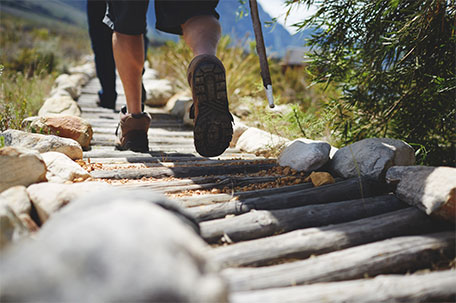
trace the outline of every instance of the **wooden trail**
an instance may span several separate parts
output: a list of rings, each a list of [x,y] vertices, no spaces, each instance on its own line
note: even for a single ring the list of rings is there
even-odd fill
[[[434,220],[415,208],[407,206],[393,195],[385,185],[363,178],[343,180],[336,178],[336,183],[315,188],[309,183],[303,183],[304,176],[291,170],[279,169],[274,159],[266,159],[231,148],[217,158],[202,158],[194,150],[192,129],[184,125],[181,118],[172,116],[162,108],[145,108],[151,113],[152,121],[149,131],[149,154],[114,150],[115,137],[114,132],[118,122],[118,114],[96,106],[98,86],[98,79],[93,79],[84,88],[78,102],[82,110],[82,117],[92,124],[94,132],[91,149],[84,152],[84,159],[91,170],[91,178],[125,188],[144,188],[160,192],[177,201],[200,222],[201,236],[209,243],[208,256],[220,265],[222,275],[228,283],[231,302],[325,302],[456,301],[456,271],[451,269],[455,259],[455,227]],[[118,110],[126,102],[119,85]]]

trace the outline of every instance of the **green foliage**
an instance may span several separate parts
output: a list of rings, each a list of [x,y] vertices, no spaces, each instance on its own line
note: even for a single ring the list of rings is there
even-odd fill
[[[89,42],[86,31],[66,25],[49,27],[48,23],[42,23],[35,20],[15,17],[0,12],[1,21],[0,36],[0,131],[10,128],[17,129],[21,128],[21,121],[26,117],[36,115],[50,90],[56,75],[65,70],[66,66],[78,60],[83,54],[87,54],[89,50]]]
[[[454,21],[456,17],[456,7],[453,1],[437,0],[396,0],[392,1],[372,0],[334,0],[328,1],[300,0],[287,2],[291,6],[297,3],[307,5],[318,4],[318,13],[300,24],[301,28],[310,27],[320,29],[308,42],[314,51],[313,55],[312,72],[317,82],[324,83],[335,83],[341,88],[342,96],[328,104],[330,110],[338,114],[332,126],[341,134],[345,144],[364,138],[376,136],[400,138],[417,147],[418,162],[433,165],[455,165],[456,128],[455,124],[456,66],[456,30]]]

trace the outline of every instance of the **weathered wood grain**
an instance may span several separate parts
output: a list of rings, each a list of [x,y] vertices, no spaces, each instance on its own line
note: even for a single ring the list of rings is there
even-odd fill
[[[209,250],[207,254],[223,268],[250,265],[262,265],[278,259],[291,258],[306,258],[312,255],[318,255],[354,246],[373,242],[392,237],[430,232],[436,229],[436,225],[434,221],[417,209],[410,207],[403,209],[346,223],[315,228],[302,229],[279,235],[217,247]]]
[[[190,167],[177,167],[169,168],[165,167],[161,168],[146,168],[134,170],[123,169],[115,170],[101,170],[93,171],[90,175],[94,178],[117,179],[139,179],[145,177],[153,177],[157,178],[173,176],[174,177],[188,177],[209,175],[232,174],[239,174],[237,173],[245,174],[252,173],[271,168],[276,164],[258,164],[256,165],[220,165],[212,166]]]
[[[215,243],[227,236],[233,241],[244,241],[286,232],[302,228],[320,226],[350,221],[400,209],[406,205],[391,194],[370,198],[331,203],[322,205],[312,205],[281,210],[271,210],[253,211],[239,216],[200,223],[202,237],[209,243]],[[190,213],[193,209],[187,209]]]
[[[314,303],[323,302],[327,303],[344,302],[348,303],[369,302],[375,303],[386,302],[456,302],[456,271],[452,270],[446,270],[444,271],[421,274],[400,276],[398,275],[385,275],[379,276],[373,279],[363,279],[350,281],[326,283],[319,283],[310,285],[243,292],[232,293],[228,300],[233,303],[274,303],[278,302],[285,303]]]
[[[454,258],[455,246],[455,231],[449,231],[434,234],[400,237],[359,246],[335,252],[296,262],[260,268],[225,269],[222,273],[229,283],[232,292],[281,287],[322,282],[328,282],[362,278],[366,276],[375,276],[380,274],[403,273],[431,266],[433,262],[447,258]]]
[[[265,195],[260,195],[240,201],[233,201],[192,208],[191,212],[199,222],[204,221],[218,219],[232,214],[236,215],[246,213],[253,209],[260,210],[267,210],[293,208],[308,205],[319,204],[371,197],[388,191],[383,184],[366,179],[361,180],[354,178],[332,184],[314,188],[309,188],[306,186],[303,190],[293,191],[284,191],[277,193]]]

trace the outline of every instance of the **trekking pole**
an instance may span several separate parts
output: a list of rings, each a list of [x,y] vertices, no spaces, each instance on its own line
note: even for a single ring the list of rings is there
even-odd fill
[[[273,97],[272,84],[266,52],[260,20],[258,11],[257,0],[249,0],[251,15],[256,42],[256,47],[259,58],[262,79],[269,105],[270,109],[275,107]]]

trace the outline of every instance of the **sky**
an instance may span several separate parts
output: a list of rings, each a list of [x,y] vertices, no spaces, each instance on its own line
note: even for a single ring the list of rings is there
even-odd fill
[[[308,10],[306,6],[302,5],[298,6],[295,5],[285,21],[285,16],[288,9],[284,4],[284,0],[257,0],[261,5],[262,7],[271,17],[276,18],[279,23],[285,26],[285,27],[292,35],[297,31],[291,25],[300,21],[301,21],[311,15],[316,11],[315,7],[312,7]]]

